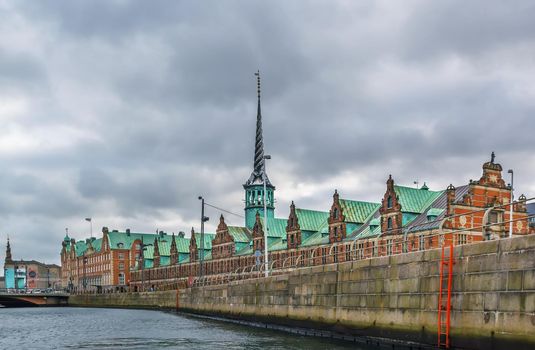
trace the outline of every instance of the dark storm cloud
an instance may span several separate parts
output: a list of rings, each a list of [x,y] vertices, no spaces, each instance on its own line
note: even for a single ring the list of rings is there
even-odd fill
[[[532,140],[535,86],[533,82],[535,49],[534,6],[528,2],[509,4],[482,2],[405,2],[399,5],[386,2],[260,2],[242,1],[220,2],[168,1],[146,2],[114,1],[38,2],[0,3],[0,118],[4,127],[0,132],[1,185],[0,206],[4,226],[2,234],[12,234],[16,253],[25,247],[24,256],[58,261],[59,243],[67,226],[77,239],[88,235],[85,217],[92,216],[96,226],[152,231],[156,228],[177,232],[197,223],[199,194],[207,197],[211,203],[242,214],[242,185],[251,170],[256,110],[256,83],[252,72],[262,71],[262,103],[266,152],[274,156],[267,169],[277,188],[279,216],[285,216],[292,198],[300,206],[326,210],[335,187],[344,197],[379,201],[388,174],[393,173],[396,182],[409,185],[416,180],[442,189],[451,182],[458,185],[480,175],[480,167],[494,149],[505,168],[514,167],[523,192],[535,191],[535,185],[528,175],[534,171]],[[231,224],[241,224],[241,218],[229,216]],[[210,208],[209,216],[216,218],[219,212]]]

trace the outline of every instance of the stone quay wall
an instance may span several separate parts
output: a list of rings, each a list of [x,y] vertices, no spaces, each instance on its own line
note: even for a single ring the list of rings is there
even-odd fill
[[[297,269],[284,275],[252,280],[235,281],[228,285],[217,285],[181,290],[179,303],[181,308],[202,313],[224,315],[230,317],[247,318],[291,325],[307,325],[358,335],[382,336],[431,344],[437,343],[438,299],[441,249],[424,251],[337,264]],[[470,244],[456,247],[454,253],[451,323],[450,333],[453,346],[476,348],[500,348],[513,343],[519,348],[535,348],[535,235]]]
[[[376,336],[432,344],[437,343],[438,298],[441,249],[431,250],[329,265],[296,269],[287,274],[264,278],[236,281],[226,284],[183,289],[178,292],[178,301],[176,291],[107,295],[71,297],[71,305],[130,307],[149,307],[178,308],[183,311],[292,326],[309,327],[355,335]],[[496,349],[514,345],[516,350],[535,348],[535,235],[470,244],[456,247],[454,253],[451,323],[451,343],[453,347]]]
[[[163,309],[176,309],[177,301],[177,290],[171,290],[169,291],[152,292],[130,293],[91,294],[70,295],[68,302],[68,306],[93,307],[118,308]]]

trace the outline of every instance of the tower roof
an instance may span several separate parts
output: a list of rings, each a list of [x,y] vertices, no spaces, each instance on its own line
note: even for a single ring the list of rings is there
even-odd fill
[[[255,74],[257,78],[257,88],[258,100],[257,113],[256,132],[255,143],[254,162],[253,171],[250,176],[245,185],[247,186],[252,185],[259,184],[263,184],[264,177],[266,180],[266,186],[274,187],[270,182],[266,172],[264,155],[263,136],[262,126],[261,103],[260,74],[258,70]]]

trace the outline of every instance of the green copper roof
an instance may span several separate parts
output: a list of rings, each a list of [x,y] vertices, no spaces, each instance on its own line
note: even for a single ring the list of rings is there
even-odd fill
[[[298,208],[297,208],[296,207],[295,211],[298,218],[298,222],[300,227],[302,231],[318,231],[320,227],[322,227],[327,221],[330,213],[326,212]]]
[[[235,242],[249,243],[251,239],[249,230],[245,227],[232,226],[228,226],[229,234],[233,237]]]
[[[169,241],[165,240],[159,240],[158,245],[159,252],[160,256],[170,256],[170,252],[171,244],[170,239]],[[169,238],[171,238],[170,236]]]
[[[134,241],[138,239],[142,241],[145,244],[153,244],[155,238],[161,236],[155,233],[137,233],[131,232],[131,233],[115,231],[109,231],[108,234],[109,245],[111,250],[118,249],[130,249]],[[171,236],[165,234],[162,236],[169,240]]]
[[[420,213],[424,212],[427,207],[431,205],[434,200],[444,192],[442,191],[432,191],[424,189],[419,189],[402,186],[395,185],[394,188],[397,195],[399,199],[403,212]]]
[[[379,226],[380,224],[380,218],[372,218],[374,219],[370,220],[369,225],[372,226]]]
[[[317,245],[328,244],[329,242],[329,235],[323,232],[320,232],[324,230],[322,230],[315,233],[307,239],[306,240],[302,242],[301,246],[312,246]]]
[[[364,202],[360,201],[356,201],[345,199],[340,199],[340,202],[346,222],[361,223],[366,222],[373,213],[380,207],[379,203]]]
[[[213,233],[204,233],[204,250],[211,250],[212,246],[212,241],[215,237],[215,234]],[[198,249],[202,248],[201,247],[201,234],[200,232],[196,232],[195,235],[197,246]],[[188,247],[188,252],[189,250],[189,245]]]
[[[184,237],[176,236],[175,237],[175,241],[178,253],[189,253],[189,251],[190,239]]]
[[[446,210],[442,208],[432,208],[427,211],[427,216],[439,216],[441,214]]]
[[[87,245],[85,241],[77,241],[75,244],[75,250],[76,256],[82,256],[87,249]]]
[[[380,235],[381,233],[381,228],[378,226],[374,226],[372,230],[372,227],[368,225],[368,226],[361,231],[354,239],[374,238]],[[375,218],[371,221],[376,220]]]
[[[268,237],[273,237],[284,238],[286,237],[286,233],[287,219],[273,218],[272,219],[268,219]]]
[[[268,250],[270,251],[274,251],[285,250],[288,248],[286,239],[281,239],[274,242],[268,246]]]
[[[102,238],[100,238],[95,240],[94,240],[91,244],[93,248],[96,252],[100,252],[101,251],[102,243]]]

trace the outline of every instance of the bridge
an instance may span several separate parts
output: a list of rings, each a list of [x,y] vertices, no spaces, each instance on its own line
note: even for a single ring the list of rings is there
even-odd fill
[[[44,293],[36,294],[16,293],[12,293],[0,292],[0,306],[7,307],[24,307],[47,306],[64,306],[68,304],[68,293]]]

